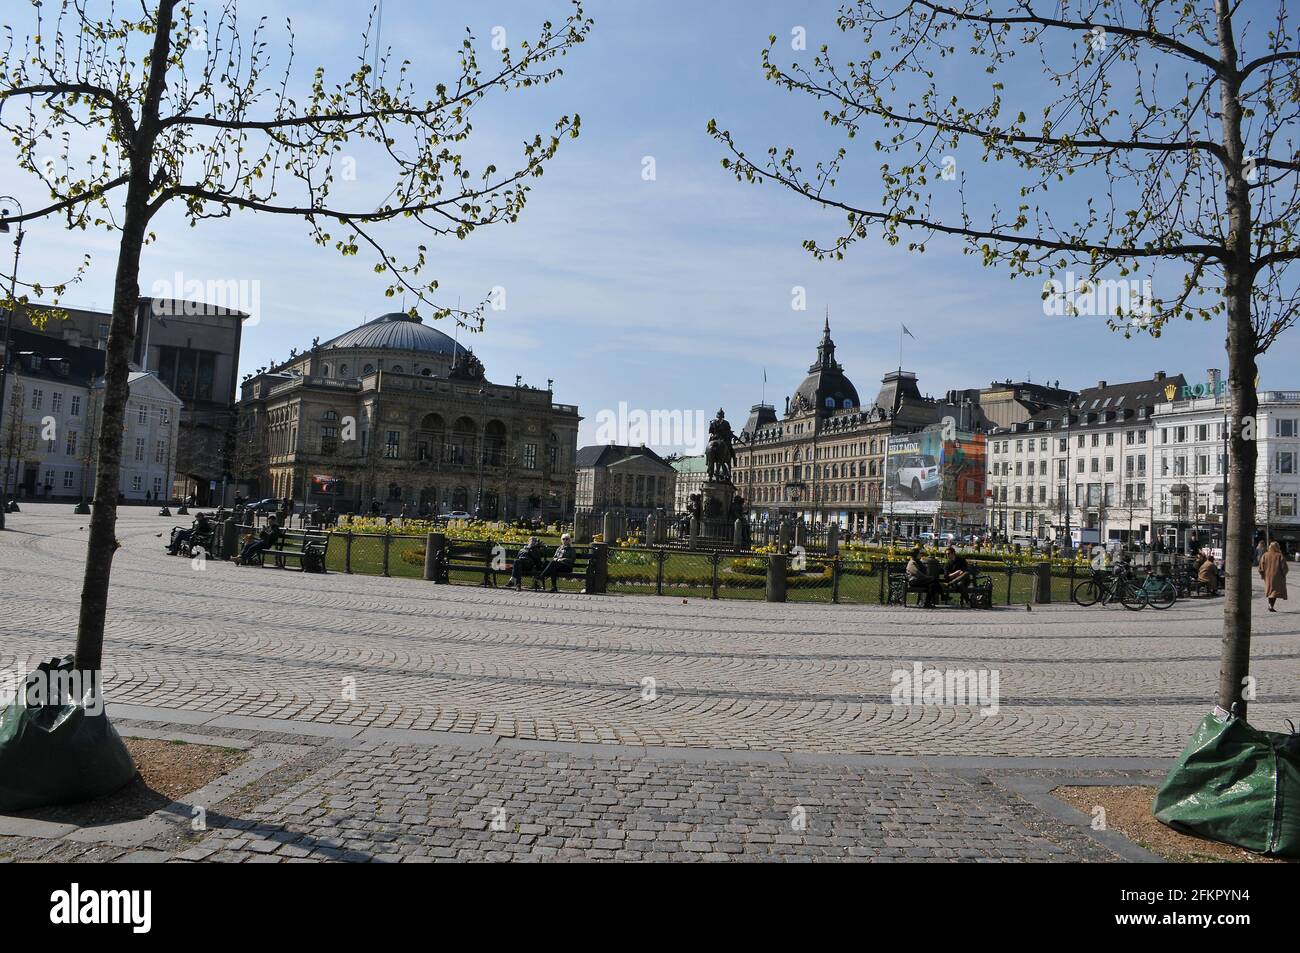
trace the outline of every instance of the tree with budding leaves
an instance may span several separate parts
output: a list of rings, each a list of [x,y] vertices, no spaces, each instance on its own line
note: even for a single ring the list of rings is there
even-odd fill
[[[838,59],[825,44],[808,62],[777,65],[775,36],[761,58],[768,81],[810,100],[845,143],[807,169],[793,146],[753,154],[713,119],[707,130],[724,148],[723,166],[740,181],[778,184],[820,207],[844,214],[847,224],[831,241],[805,240],[804,247],[819,258],[841,259],[855,243],[872,236],[922,253],[933,236],[953,236],[988,266],[1005,266],[1013,276],[1047,278],[1043,298],[1053,297],[1065,269],[1080,268],[1084,292],[1108,282],[1147,279],[1161,262],[1171,268],[1170,295],[1116,300],[1106,313],[1107,325],[1125,335],[1161,335],[1175,319],[1225,319],[1231,413],[1224,621],[1218,703],[1245,716],[1251,630],[1251,553],[1255,515],[1257,360],[1297,318],[1296,229],[1300,216],[1300,159],[1295,140],[1300,103],[1300,46],[1284,0],[1244,4],[1237,0],[853,0],[841,8],[836,23],[860,53]],[[864,165],[855,146],[879,152],[880,198],[865,196]],[[982,91],[972,79],[978,69],[988,80]]]
[[[484,307],[463,311],[436,304],[437,281],[424,277],[428,249],[421,243],[407,256],[383,245],[378,226],[395,221],[413,222],[434,236],[464,239],[481,227],[515,221],[525,206],[531,180],[541,175],[563,139],[579,135],[579,116],[561,116],[549,131],[523,140],[521,154],[501,168],[492,162],[477,168],[463,157],[480,107],[508,91],[548,84],[563,73],[557,61],[586,38],[593,23],[576,0],[561,23],[544,22],[534,38],[498,51],[485,66],[469,30],[460,45],[456,75],[426,91],[417,87],[408,61],[392,66],[388,55],[374,56],[368,27],[354,70],[334,82],[318,67],[299,89],[292,84],[294,49],[291,24],[284,68],[273,75],[266,17],[242,29],[235,0],[200,18],[182,0],[139,0],[140,12],[127,17],[114,0],[31,0],[35,25],[22,40],[9,28],[0,56],[0,126],[13,140],[20,166],[49,192],[44,206],[9,218],[8,222],[61,218],[69,230],[106,229],[119,235],[112,318],[107,345],[97,471],[76,646],[77,668],[100,669],[114,539],[122,434],[143,247],[156,238],[152,222],[165,207],[178,207],[191,226],[240,211],[301,218],[314,242],[346,256],[368,254],[390,282],[386,294],[407,293],[442,316],[481,328]],[[349,146],[369,149],[369,180],[392,185],[385,199],[355,206],[334,196],[338,168]]]

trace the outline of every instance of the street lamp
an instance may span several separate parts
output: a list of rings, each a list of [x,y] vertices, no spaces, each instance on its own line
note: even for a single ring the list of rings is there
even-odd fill
[[[3,438],[6,388],[9,365],[9,354],[12,324],[16,313],[16,285],[20,250],[25,233],[20,220],[14,242],[14,258],[9,287],[10,306],[6,317],[3,346],[0,350],[0,438]],[[5,528],[9,486],[9,472],[11,465],[11,444],[6,440],[3,476],[0,480],[0,531]],[[10,231],[8,207],[0,208],[0,232],[6,233]],[[22,204],[13,196],[0,196],[0,202],[11,203],[18,208],[19,218],[23,215]]]

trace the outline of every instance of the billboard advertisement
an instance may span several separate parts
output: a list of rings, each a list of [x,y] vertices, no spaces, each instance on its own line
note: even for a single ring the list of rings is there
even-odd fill
[[[341,491],[341,480],[332,475],[314,474],[311,480],[311,491],[314,494],[331,495],[338,495]]]
[[[885,507],[898,513],[933,515],[957,515],[974,512],[984,505],[986,441],[984,435],[935,428],[916,433],[888,438],[884,494]]]

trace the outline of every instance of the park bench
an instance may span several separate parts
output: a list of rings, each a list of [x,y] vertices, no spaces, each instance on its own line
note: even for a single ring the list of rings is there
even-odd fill
[[[972,573],[972,582],[963,593],[957,588],[949,589],[945,588],[945,592],[960,591],[962,604],[971,608],[992,608],[992,600],[993,580],[989,577]],[[907,594],[912,591],[917,594],[916,605],[922,605],[925,589],[921,587],[909,587],[908,580],[905,572],[891,572],[888,577],[888,590],[887,605],[908,605]]]
[[[303,572],[318,573],[325,573],[326,557],[330,538],[329,534],[307,531],[283,531],[275,546],[256,554],[254,558],[259,566],[266,566],[268,557],[274,560],[275,568],[286,569],[288,560],[297,560],[299,567]]]
[[[496,547],[500,545],[508,551],[510,547],[486,541],[464,541],[448,540],[443,551],[444,557],[434,576],[438,582],[449,582],[451,570],[481,574],[483,587],[497,587],[499,574],[504,574],[508,579],[513,570],[513,558],[505,558]],[[589,547],[574,547],[575,557],[573,568],[556,578],[578,578],[587,579],[591,553]],[[549,563],[549,555],[538,568],[533,578],[535,589],[540,587],[538,573]]]

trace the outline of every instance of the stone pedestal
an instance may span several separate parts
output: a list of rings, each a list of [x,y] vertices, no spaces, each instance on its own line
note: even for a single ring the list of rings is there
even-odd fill
[[[730,515],[731,504],[736,492],[734,484],[715,481],[708,481],[701,485],[700,490],[702,508],[699,535],[711,540],[731,541],[734,531],[734,521]]]

